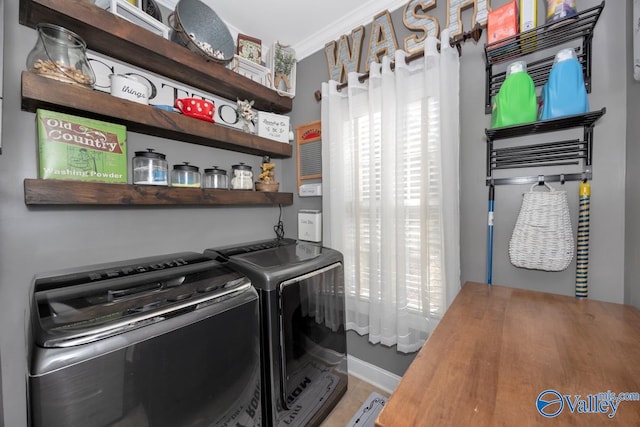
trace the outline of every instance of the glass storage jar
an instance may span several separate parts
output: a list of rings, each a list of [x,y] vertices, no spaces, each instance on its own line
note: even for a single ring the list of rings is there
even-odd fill
[[[204,171],[202,187],[204,188],[223,189],[229,189],[227,171],[223,169],[219,169],[216,165],[211,168],[205,169]]]
[[[133,183],[136,184],[159,185],[164,186],[168,186],[168,165],[164,154],[156,152],[152,149],[148,148],[147,151],[136,151],[135,156],[132,161],[133,175]]]
[[[194,187],[199,188],[201,185],[201,178],[199,168],[195,166],[190,165],[187,161],[182,164],[178,164],[174,165],[171,175],[171,187]]]
[[[251,166],[246,165],[241,162],[240,163],[232,166],[232,170],[231,189],[236,190],[253,190],[253,174]]]
[[[92,89],[95,82],[95,75],[86,57],[86,44],[82,38],[73,32],[57,25],[46,23],[41,23],[36,26],[38,33],[38,39],[27,57],[27,70],[51,78],[65,82],[75,84]]]

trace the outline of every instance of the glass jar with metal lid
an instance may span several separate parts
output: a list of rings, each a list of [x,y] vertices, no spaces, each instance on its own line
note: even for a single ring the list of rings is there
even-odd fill
[[[240,163],[232,166],[231,189],[236,190],[253,190],[253,176],[252,167],[241,162]]]
[[[199,188],[201,185],[201,176],[198,167],[191,165],[187,162],[183,162],[183,164],[178,164],[174,165],[171,175],[171,187],[192,187]]]
[[[135,156],[132,161],[133,175],[133,183],[136,184],[159,185],[166,186],[168,185],[168,165],[164,154],[156,152],[152,149],[148,148],[147,151],[136,151]]]
[[[39,23],[36,27],[39,35],[35,45],[28,55],[26,64],[28,70],[50,78],[90,88],[95,84],[95,75],[86,56],[86,44],[82,38],[73,32],[57,25],[46,23]]]
[[[216,166],[211,167],[204,170],[202,186],[204,188],[223,189],[227,189],[229,188],[227,171]]]

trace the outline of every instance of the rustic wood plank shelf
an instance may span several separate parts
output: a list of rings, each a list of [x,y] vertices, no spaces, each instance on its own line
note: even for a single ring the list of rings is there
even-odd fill
[[[89,49],[221,97],[233,100],[237,98],[255,100],[254,107],[259,110],[280,113],[291,112],[293,99],[281,96],[275,91],[236,73],[225,67],[106,11],[85,0],[20,0],[19,20],[21,24],[34,28],[40,22],[54,23],[77,33],[86,41]],[[203,121],[117,98],[102,92],[89,90],[26,71],[22,75],[22,109],[31,112],[44,108],[124,124],[129,131],[221,149],[262,156],[268,155],[274,158],[288,158],[292,156],[292,146],[220,125]],[[293,193],[218,190],[212,189],[163,187],[139,185],[94,183],[75,181],[24,179],[25,205],[168,206],[280,205],[293,205]]]
[[[146,185],[115,184],[60,180],[24,179],[25,205],[93,205],[142,206],[169,206],[183,205],[187,206],[204,205],[290,205],[294,202],[292,193],[210,189],[192,188],[176,188]]]
[[[97,119],[117,122],[126,125],[129,131],[201,145],[255,155],[268,155],[274,158],[287,158],[292,156],[292,144],[282,143],[231,128],[188,117],[178,113],[164,111],[153,107],[114,97],[109,94],[84,88],[71,84],[62,82],[24,70],[22,74],[22,110],[34,112],[39,108],[51,109]]]
[[[238,74],[221,64],[210,61],[182,46],[168,40],[98,7],[86,0],[20,0],[19,20],[21,24],[34,28],[40,22],[54,23],[75,32],[85,40],[89,49],[109,56],[227,99],[251,99],[255,101],[254,107],[259,110],[281,113],[291,112],[292,106],[292,98],[281,96],[274,90]]]

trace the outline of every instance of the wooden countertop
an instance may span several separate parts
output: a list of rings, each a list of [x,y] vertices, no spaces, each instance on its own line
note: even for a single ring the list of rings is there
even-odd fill
[[[613,410],[599,399],[603,413],[577,413],[581,409],[588,409],[601,392],[631,392],[634,400],[640,392],[640,311],[630,306],[478,283],[468,282],[463,287],[439,324],[412,363],[376,421],[377,427],[460,426],[607,425],[640,426],[640,401],[620,401],[613,419],[608,417]],[[537,411],[538,396],[545,390],[553,390],[559,394],[547,393],[540,399],[551,403],[543,411],[549,415],[563,408],[556,417],[546,418]]]

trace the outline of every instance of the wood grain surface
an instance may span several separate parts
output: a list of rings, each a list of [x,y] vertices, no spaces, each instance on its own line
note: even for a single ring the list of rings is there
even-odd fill
[[[23,70],[21,85],[22,98],[20,107],[25,111],[36,112],[37,108],[42,108],[125,125],[129,131],[216,148],[257,155],[268,155],[274,158],[287,158],[292,156],[292,145],[265,138],[239,130],[182,115],[178,113],[164,111],[156,108],[115,97],[103,92],[88,89],[62,82]]]
[[[81,36],[86,43],[89,49],[155,73],[227,99],[251,99],[255,101],[254,108],[264,111],[284,113],[292,111],[292,98],[281,96],[274,90],[241,75],[188,49],[136,25],[85,0],[20,0],[19,22],[33,28],[40,22],[54,23],[70,30]]]
[[[420,426],[613,426],[640,426],[640,401],[621,401],[613,418],[611,409],[603,406],[609,413],[578,413],[579,399],[594,403],[594,397],[601,393],[640,392],[640,311],[629,306],[499,286],[468,282],[463,287],[440,323],[414,360],[375,423],[377,427]],[[539,394],[548,389],[557,391],[564,406],[557,416],[547,419],[538,412],[536,405]],[[560,402],[546,408],[546,413],[560,409]],[[551,401],[554,394],[546,394],[544,400]]]
[[[235,190],[167,187],[162,186],[117,184],[66,180],[40,179],[24,179],[25,205],[111,205],[122,206],[151,205],[156,206],[183,205],[200,205],[204,206],[227,205],[291,205],[293,201],[293,193],[251,191],[247,190]]]

